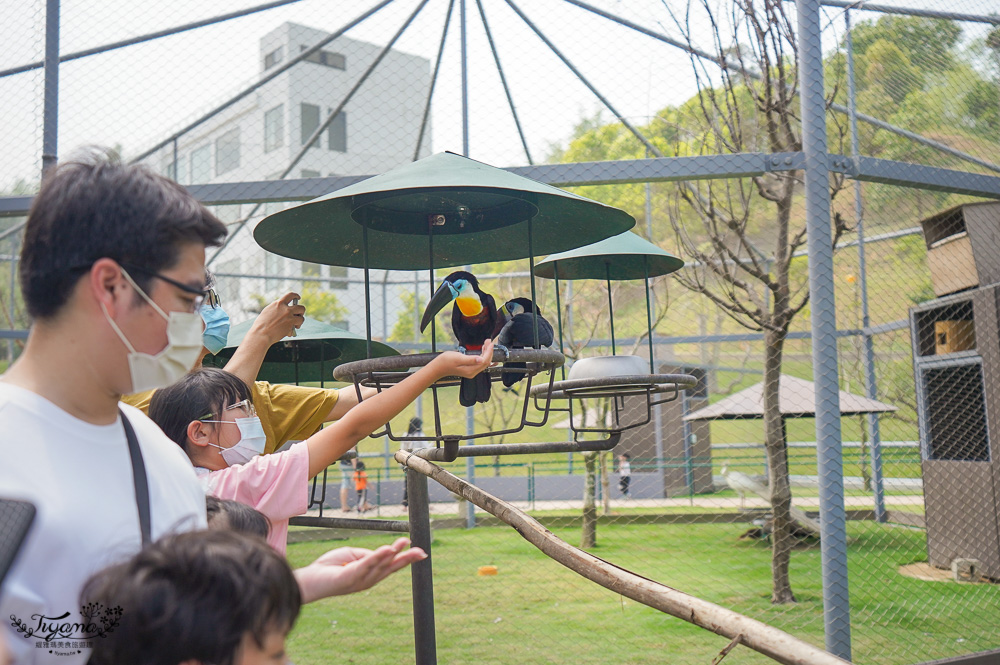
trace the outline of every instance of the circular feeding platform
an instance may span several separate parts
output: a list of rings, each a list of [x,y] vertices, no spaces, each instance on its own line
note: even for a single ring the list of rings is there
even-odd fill
[[[646,424],[652,419],[652,407],[676,399],[682,389],[695,387],[697,380],[694,376],[683,374],[654,374],[644,371],[647,363],[636,355],[588,357],[577,361],[569,371],[569,378],[533,387],[528,394],[537,401],[600,399],[610,399],[613,405],[612,423],[605,427],[590,427],[573,423],[573,408],[562,409],[570,411],[570,428],[575,432],[619,432]],[[638,417],[625,422],[625,397],[641,397]],[[666,395],[654,400],[653,395]]]
[[[682,389],[695,386],[697,381],[694,376],[682,374],[646,374],[588,378],[557,381],[550,385],[540,385],[531,389],[531,396],[537,398],[560,399],[606,398],[665,393],[675,394]]]
[[[410,374],[409,370],[425,366],[441,353],[439,352],[392,356],[360,360],[339,365],[334,371],[334,378],[339,381],[350,382],[363,386],[386,387],[404,380]],[[509,355],[500,350],[494,350],[493,363],[520,362],[527,365],[524,371],[528,377],[560,367],[566,361],[562,353],[548,349],[511,349]],[[439,387],[458,385],[459,376],[448,376],[438,381],[434,386]],[[497,380],[504,367],[496,365],[488,369],[493,380]]]
[[[440,353],[422,353],[360,360],[340,365],[334,371],[334,379],[353,383],[360,394],[360,386],[375,387],[380,391],[402,381],[411,374],[410,370],[424,366],[431,362]],[[515,419],[513,426],[497,431],[488,431],[472,434],[465,432],[445,432],[441,425],[438,389],[459,386],[461,378],[456,376],[445,376],[430,387],[434,412],[434,432],[423,436],[394,435],[390,424],[382,431],[371,434],[372,439],[387,436],[394,441],[447,441],[468,440],[517,432],[527,425],[536,426],[544,425],[548,408],[539,409],[543,412],[543,420],[536,422],[528,418],[529,397],[524,397],[519,420]],[[514,371],[525,374],[525,384],[526,395],[531,393],[533,378],[538,374],[545,373],[545,386],[551,385],[554,377],[552,371],[564,363],[565,357],[560,352],[547,349],[511,349],[508,355],[501,350],[494,350],[493,362],[497,364],[486,370],[491,383],[501,381],[503,373],[513,370],[498,363],[521,363],[525,366]]]

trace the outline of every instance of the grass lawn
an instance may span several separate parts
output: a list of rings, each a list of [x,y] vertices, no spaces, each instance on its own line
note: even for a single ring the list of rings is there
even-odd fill
[[[435,531],[434,568],[438,659],[443,663],[709,663],[726,640],[593,585],[548,559],[508,528],[481,528]],[[923,531],[865,523],[848,524],[854,660],[863,663],[906,664],[1000,646],[996,625],[1000,615],[1000,587],[922,581],[898,575],[897,566],[926,558]],[[599,527],[596,555],[644,575],[777,626],[815,644],[823,645],[820,549],[815,546],[793,552],[791,575],[798,605],[773,607],[769,601],[770,575],[768,546],[760,542],[737,540],[745,524],[665,525],[610,524]],[[413,661],[410,576],[401,572],[371,590],[345,598],[329,599],[305,607],[289,642],[289,655],[297,665],[325,663],[401,663]],[[291,544],[288,557],[295,566],[303,565],[327,549],[346,542]],[[742,647],[727,656],[725,664],[771,662]],[[372,547],[391,541],[390,535],[353,538],[345,544]],[[578,528],[556,530],[556,534],[574,545],[580,540]],[[479,565],[497,565],[499,576],[477,576]]]

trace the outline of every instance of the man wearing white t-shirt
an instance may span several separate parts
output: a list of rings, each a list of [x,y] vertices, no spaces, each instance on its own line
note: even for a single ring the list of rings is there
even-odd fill
[[[89,575],[138,551],[145,540],[205,526],[205,499],[193,469],[183,452],[138,410],[119,403],[120,395],[167,386],[186,373],[202,350],[202,322],[198,311],[205,293],[205,247],[219,245],[226,227],[180,186],[148,170],[101,154],[61,165],[47,175],[28,215],[19,267],[23,300],[34,321],[23,354],[0,379],[0,496],[31,501],[39,511],[24,546],[0,590],[0,614],[15,663],[81,664],[87,662],[91,643],[115,627],[115,612],[129,612],[129,608],[80,607],[79,592]],[[329,553],[296,573],[304,601],[367,588],[394,571],[427,555],[400,540],[391,546],[349,557]]]

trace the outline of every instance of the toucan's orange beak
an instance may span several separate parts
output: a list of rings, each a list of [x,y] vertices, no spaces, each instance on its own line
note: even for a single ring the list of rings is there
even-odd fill
[[[460,295],[455,301],[464,317],[472,317],[477,316],[482,313],[483,307],[479,298],[474,293],[470,296]]]

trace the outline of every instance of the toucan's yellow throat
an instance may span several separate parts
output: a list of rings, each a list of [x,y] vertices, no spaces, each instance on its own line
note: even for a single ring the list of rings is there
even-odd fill
[[[455,301],[463,316],[468,317],[474,317],[480,315],[483,311],[483,306],[477,294],[473,292],[469,295],[462,294],[458,296]]]

